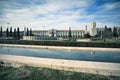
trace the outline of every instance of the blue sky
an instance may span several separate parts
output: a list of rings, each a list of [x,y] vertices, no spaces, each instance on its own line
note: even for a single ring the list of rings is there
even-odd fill
[[[26,27],[32,28],[33,30],[48,29],[53,29],[51,28],[58,29],[67,29],[70,27],[73,29],[85,29],[85,25],[87,25],[89,29],[91,21],[95,21],[97,23],[97,27],[104,27],[106,24],[108,27],[119,26],[120,28],[120,0],[0,0],[0,26],[3,26],[4,30],[7,27],[13,26],[14,28],[18,27],[22,30]],[[11,24],[6,24],[9,23]],[[44,26],[46,27],[43,27]]]

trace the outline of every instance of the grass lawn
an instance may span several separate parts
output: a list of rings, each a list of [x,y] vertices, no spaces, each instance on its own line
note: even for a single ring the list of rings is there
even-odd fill
[[[57,70],[45,68],[40,68],[28,66],[23,66],[19,68],[7,67],[0,67],[0,80],[120,80],[120,77],[108,76],[98,75],[85,73],[73,72],[69,71]]]
[[[103,40],[105,39],[92,39],[92,42],[115,42],[120,42],[120,39],[112,38],[113,39],[106,38],[105,41]]]

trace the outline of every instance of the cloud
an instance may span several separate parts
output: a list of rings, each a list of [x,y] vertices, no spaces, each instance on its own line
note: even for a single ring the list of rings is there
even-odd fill
[[[32,1],[24,0],[10,0],[12,1],[7,0],[5,1],[0,1],[0,11],[1,9],[0,16],[0,22],[3,27],[4,25],[4,29],[9,26],[13,26],[14,28],[19,27],[22,31],[24,28],[25,27],[29,27],[34,29],[32,30],[39,29],[43,29],[43,26],[46,26],[45,29],[53,29],[51,28],[60,29],[68,29],[68,27],[72,27],[72,29],[84,29],[84,26],[87,24],[89,27],[91,21],[94,20],[102,26],[106,23],[108,24],[112,18],[111,25],[113,26],[114,23],[119,24],[120,25],[118,22],[119,15],[117,15],[119,7],[119,2],[110,3],[106,3],[102,5],[97,5],[97,7],[94,7],[97,0],[39,0],[41,1],[35,0],[30,0]],[[114,13],[111,13],[110,10],[112,10],[116,13],[114,16]],[[8,22],[11,24],[6,24]],[[117,7],[115,6],[116,4],[117,6]],[[118,9],[116,10],[113,9]],[[113,24],[112,21],[114,22]]]
[[[120,11],[120,1],[117,2],[109,3],[107,3],[100,7],[103,11],[109,11],[114,9],[119,8]]]

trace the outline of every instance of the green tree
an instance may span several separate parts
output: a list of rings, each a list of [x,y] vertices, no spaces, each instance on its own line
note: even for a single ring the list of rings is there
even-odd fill
[[[20,39],[20,31],[18,26],[17,31],[17,38]]]
[[[25,35],[29,36],[29,29],[27,27],[27,34]]]
[[[107,33],[108,35],[107,26],[105,26],[105,29],[104,32],[105,30],[104,34],[105,32],[104,36],[106,37],[103,38],[107,38],[108,37]]]
[[[91,37],[89,33],[85,34],[84,33],[84,38],[90,38]]]
[[[2,36],[2,27],[1,25],[0,36],[1,38]]]
[[[6,36],[9,37],[9,31],[7,27],[6,32]]]
[[[32,29],[30,29],[30,36],[32,36]]]
[[[16,36],[16,29],[14,29],[14,39]]]
[[[117,31],[118,33],[118,37],[120,37],[120,26]]]
[[[117,28],[115,26],[113,29],[113,37],[118,37],[117,30]]]
[[[10,37],[12,37],[12,27],[10,27]]]
[[[71,32],[71,27],[69,27],[69,30],[68,35],[69,39],[72,37]]]
[[[112,36],[112,29],[110,28],[108,28],[108,37],[111,38]]]
[[[52,37],[54,37],[54,32],[52,30]]]

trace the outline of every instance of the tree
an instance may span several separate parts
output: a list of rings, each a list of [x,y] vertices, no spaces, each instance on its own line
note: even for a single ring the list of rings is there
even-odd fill
[[[17,38],[19,39],[20,38],[20,34],[19,27],[17,29]]]
[[[14,29],[14,39],[16,36],[16,29]]]
[[[111,38],[112,36],[112,29],[110,28],[108,28],[108,37]]]
[[[108,35],[107,26],[105,26],[104,34],[105,32],[104,37],[105,38],[109,37],[108,36],[107,33]]]
[[[12,37],[12,27],[10,27],[10,37]]]
[[[118,37],[117,30],[117,28],[115,26],[113,29],[113,37]]]
[[[1,38],[2,36],[2,27],[1,25],[0,36]]]
[[[6,36],[9,37],[9,31],[7,27],[6,32]]]
[[[69,27],[69,31],[68,36],[70,39],[72,37],[71,32],[71,27]]]
[[[84,33],[84,38],[90,38],[91,37],[89,33],[85,34]]]
[[[52,31],[52,37],[54,37],[54,31]]]
[[[118,34],[118,37],[120,37],[120,26],[117,30]]]
[[[29,29],[27,27],[27,36],[29,36]]]
[[[30,29],[30,36],[32,36],[32,29]]]
[[[107,26],[105,26],[105,31],[107,31]]]

